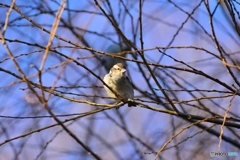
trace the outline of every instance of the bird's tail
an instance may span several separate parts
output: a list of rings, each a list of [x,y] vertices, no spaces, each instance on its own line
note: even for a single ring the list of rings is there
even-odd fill
[[[132,102],[128,102],[128,107],[136,107],[137,106],[136,103]]]

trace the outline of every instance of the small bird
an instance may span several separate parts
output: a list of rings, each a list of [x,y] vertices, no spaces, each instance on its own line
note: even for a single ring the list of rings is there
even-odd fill
[[[123,65],[122,63],[117,63],[110,69],[109,73],[105,75],[103,80],[115,93],[112,92],[108,87],[104,85],[104,87],[109,97],[114,98],[119,98],[125,100],[123,101],[127,101],[129,97],[131,100],[134,96],[134,93],[133,88],[128,77],[126,75],[126,70]],[[136,106],[136,104],[132,102],[128,102],[128,106],[130,107],[132,106]]]
[[[131,51],[131,47],[127,44],[123,42],[122,42],[118,44],[113,44],[109,46],[106,50],[106,53],[118,55],[123,57],[127,57],[126,56],[127,53],[120,53],[126,51]],[[102,57],[102,63],[106,70],[108,72],[113,66],[114,65],[118,63],[123,63],[121,64],[126,65],[125,62],[125,60],[117,58],[114,58],[109,56],[106,56]]]

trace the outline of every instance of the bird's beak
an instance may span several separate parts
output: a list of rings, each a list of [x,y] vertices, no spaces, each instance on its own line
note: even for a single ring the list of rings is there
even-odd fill
[[[121,71],[123,76],[125,77],[126,69],[122,69],[122,71]]]
[[[122,69],[122,73],[125,73],[126,71],[126,69]]]

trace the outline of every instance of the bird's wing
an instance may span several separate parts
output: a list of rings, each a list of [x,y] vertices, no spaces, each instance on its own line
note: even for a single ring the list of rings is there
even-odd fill
[[[133,86],[132,83],[128,77],[126,75],[126,80],[131,84],[129,85]]]

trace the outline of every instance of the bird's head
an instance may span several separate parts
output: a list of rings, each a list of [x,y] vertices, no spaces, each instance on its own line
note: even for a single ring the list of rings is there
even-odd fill
[[[126,73],[125,75],[126,71],[126,70],[123,64],[122,63],[118,63],[114,65],[110,70],[109,74],[112,75],[119,77],[126,77]]]

